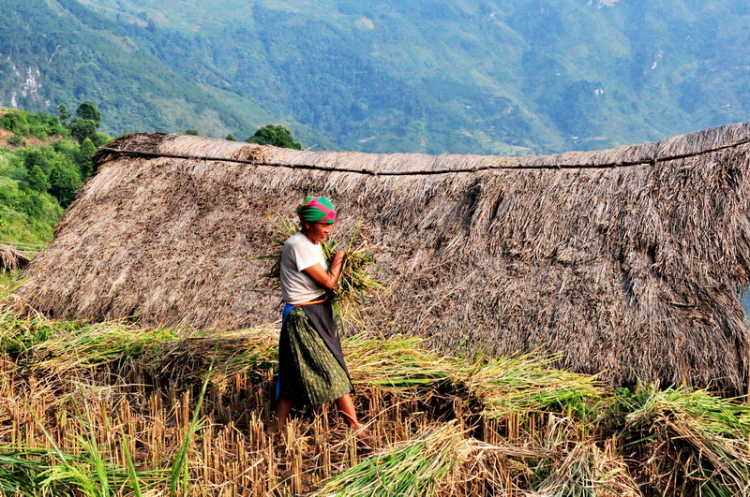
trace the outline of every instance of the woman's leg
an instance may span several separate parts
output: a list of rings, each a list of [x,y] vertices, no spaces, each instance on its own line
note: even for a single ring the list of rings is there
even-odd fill
[[[296,402],[293,400],[283,398],[279,398],[276,405],[275,414],[275,432],[280,432],[284,429],[289,414]]]
[[[358,423],[355,409],[354,404],[352,398],[350,394],[347,394],[342,397],[336,400],[336,404],[340,411],[345,421],[348,425],[354,429],[359,429],[360,427]]]
[[[353,400],[350,394],[347,394],[336,400],[336,404],[340,411],[345,421],[351,428],[357,432],[357,437],[363,442],[371,446],[372,446],[373,442],[372,436],[365,430],[361,426],[358,422]]]

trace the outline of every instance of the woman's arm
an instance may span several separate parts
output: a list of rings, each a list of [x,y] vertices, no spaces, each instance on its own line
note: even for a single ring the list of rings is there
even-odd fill
[[[340,278],[345,250],[340,250],[335,255],[330,269],[326,271],[321,264],[316,264],[303,270],[303,272],[320,285],[329,290],[333,290]]]

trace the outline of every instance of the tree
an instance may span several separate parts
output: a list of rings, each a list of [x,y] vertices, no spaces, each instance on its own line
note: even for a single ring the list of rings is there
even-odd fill
[[[64,122],[68,120],[72,115],[67,108],[67,106],[63,103],[61,103],[58,107],[58,114],[61,122]]]
[[[29,172],[28,175],[27,181],[29,188],[37,192],[45,193],[51,188],[50,182],[47,176],[44,172],[38,165],[34,165]]]
[[[29,124],[25,113],[17,110],[10,110],[0,117],[0,127],[10,131],[19,136],[27,136],[30,132]]]
[[[300,143],[295,142],[290,131],[285,127],[278,125],[269,124],[258,129],[252,137],[248,138],[247,142],[263,145],[271,145],[283,148],[302,150],[302,147]]]
[[[97,131],[91,139],[93,143],[97,148],[105,145],[112,140],[109,136],[101,132]]]
[[[101,123],[101,113],[93,103],[89,101],[85,101],[80,104],[76,112],[77,119],[87,119],[95,122],[97,129]]]
[[[93,142],[88,138],[83,141],[77,154],[76,155],[76,163],[78,167],[81,179],[84,181],[92,175],[93,171],[93,157],[97,149]]]
[[[23,164],[26,170],[30,172],[36,167],[39,167],[46,177],[50,172],[52,168],[52,164],[49,159],[49,153],[45,154],[42,150],[33,150],[29,149],[25,154],[23,158]]]
[[[226,136],[225,140],[230,141],[236,141],[236,137],[232,134],[231,133]]]
[[[185,130],[185,134],[187,135],[194,136],[198,136],[199,134],[200,133],[196,130],[191,128]]]
[[[63,208],[67,207],[74,199],[77,190],[82,186],[82,182],[80,176],[73,166],[58,163],[54,165],[50,173],[49,178],[50,185],[49,193],[56,197]]]
[[[80,145],[87,139],[94,140],[98,126],[94,120],[82,118],[75,118],[69,127],[72,136]]]

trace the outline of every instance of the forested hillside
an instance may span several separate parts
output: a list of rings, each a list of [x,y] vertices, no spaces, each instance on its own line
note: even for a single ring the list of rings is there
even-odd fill
[[[34,111],[55,112],[60,103],[71,105],[85,100],[96,101],[104,116],[102,129],[113,136],[127,132],[159,130],[181,132],[192,127],[202,134],[225,137],[230,132],[245,140],[259,126],[278,119],[249,99],[233,94],[226,94],[215,88],[206,88],[173,70],[138,45],[114,22],[73,0],[3,0],[0,9],[0,106],[25,108]]]
[[[113,134],[139,130],[182,131],[189,128],[210,136],[246,138],[254,129],[269,122],[288,124],[304,147],[333,148],[378,152],[479,153],[519,154],[602,148],[640,142],[748,119],[750,4],[744,1],[702,2],[695,0],[562,0],[554,3],[537,0],[385,0],[373,3],[350,0],[291,1],[277,0],[4,0],[0,15],[0,105],[51,111],[60,103],[87,100],[98,102],[106,117],[102,128]]]
[[[42,248],[53,239],[53,232],[63,211],[73,200],[78,190],[92,173],[92,159],[97,147],[106,144],[110,138],[98,130],[102,115],[94,104],[87,101],[80,104],[74,114],[63,105],[57,110],[61,115],[32,114],[21,110],[0,108],[0,243],[13,245],[32,253]]]
[[[703,2],[692,0],[562,0],[556,3],[537,0],[384,0],[376,3],[353,0],[308,1],[274,0],[185,2],[178,0],[80,0],[120,23],[139,43],[186,77],[256,99],[273,112],[306,124],[325,134],[342,148],[381,152],[397,151],[515,153],[604,148],[654,139],[748,119],[747,91],[750,86],[750,62],[747,57],[750,5],[745,1]]]

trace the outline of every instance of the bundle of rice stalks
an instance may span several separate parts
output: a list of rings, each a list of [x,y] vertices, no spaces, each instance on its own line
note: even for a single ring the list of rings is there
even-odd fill
[[[420,497],[434,494],[437,489],[468,456],[475,449],[463,436],[453,423],[448,423],[433,429],[416,439],[392,448],[365,460],[332,478],[317,491],[313,496],[378,496],[391,495]]]
[[[274,368],[278,359],[278,324],[270,324],[230,333],[214,333],[200,337],[192,337],[165,343],[159,347],[154,347],[142,359],[155,376],[163,376],[165,371],[172,378],[184,384],[194,383],[204,376],[212,357],[216,363],[211,379],[211,384],[223,391],[235,374],[253,375]],[[454,361],[437,356],[423,346],[424,340],[416,337],[391,337],[387,339],[375,339],[362,336],[353,336],[342,341],[348,368],[355,382],[367,388],[376,388],[411,397],[421,394],[433,394],[444,386],[451,386],[457,366]]]
[[[211,333],[204,336],[194,336],[168,343],[153,349],[144,357],[143,361],[155,376],[167,376],[184,384],[197,383],[204,377],[212,360],[216,363],[210,377],[210,383],[221,391],[225,390],[233,376],[241,373],[251,376],[265,370],[272,369],[278,360],[278,324],[268,324],[233,332]]]
[[[593,440],[589,439],[572,445],[572,447],[564,456],[553,461],[553,466],[548,476],[537,487],[536,492],[530,495],[537,497],[551,496],[562,497],[638,497],[642,495],[637,484],[629,473],[627,465],[620,455],[616,454],[614,446],[610,443],[602,450]]]
[[[418,389],[435,389],[450,382],[456,366],[452,361],[437,356],[423,348],[424,339],[419,338],[391,337],[387,339],[370,339],[362,337],[353,337],[342,342],[350,371],[357,381],[381,388],[395,390]]]
[[[57,327],[54,335],[34,345],[31,350],[35,357],[41,359],[34,366],[41,368],[54,368],[60,372],[77,368],[93,368],[113,364],[122,364],[126,361],[136,359],[146,352],[166,343],[178,340],[177,334],[172,330],[163,329],[145,330],[118,322],[110,322],[91,325],[74,323],[69,327]]]
[[[0,315],[0,352],[6,352],[19,364],[63,374],[83,369],[110,368],[121,373],[124,366],[131,367],[135,365],[156,377],[178,380],[184,384],[197,384],[202,380],[213,358],[219,366],[211,374],[211,384],[222,389],[226,387],[231,377],[239,373],[271,369],[277,360],[278,326],[270,324],[233,332],[196,332],[190,336],[180,336],[177,330],[165,329],[149,330],[118,321],[93,324],[74,322],[56,322],[43,319],[28,320],[18,319],[9,311]]]
[[[463,383],[469,391],[481,401],[485,409],[484,415],[491,419],[509,415],[550,410],[573,414],[584,419],[595,411],[595,405],[602,397],[602,392],[594,377],[552,368],[553,358],[543,358],[527,355],[509,358],[498,358],[489,362],[481,361],[470,367],[462,369],[455,377]]]
[[[46,340],[57,331],[57,327],[43,319],[20,319],[11,311],[0,312],[0,353],[7,354],[16,361],[20,360],[33,346]],[[68,327],[61,324],[60,327]]]
[[[683,388],[670,388],[663,390],[653,385],[638,385],[634,391],[622,390],[616,396],[622,438],[638,452],[641,463],[638,469],[648,481],[649,485],[665,495],[730,496],[750,494],[750,407],[745,403],[730,399],[722,399],[704,390],[691,391]]]
[[[383,285],[372,279],[369,274],[369,268],[375,264],[373,253],[374,248],[362,242],[355,246],[354,241],[358,233],[360,224],[358,222],[346,248],[341,275],[337,284],[333,291],[335,305],[339,314],[344,317],[358,320],[359,315],[359,306],[366,303],[366,296],[377,291],[386,289]],[[274,226],[274,232],[270,238],[273,245],[271,254],[262,257],[272,259],[274,263],[270,271],[264,275],[273,281],[275,285],[279,285],[281,257],[282,249],[285,241],[299,231],[298,227],[287,218],[276,214]],[[338,242],[325,240],[321,244],[329,268],[338,249]]]

